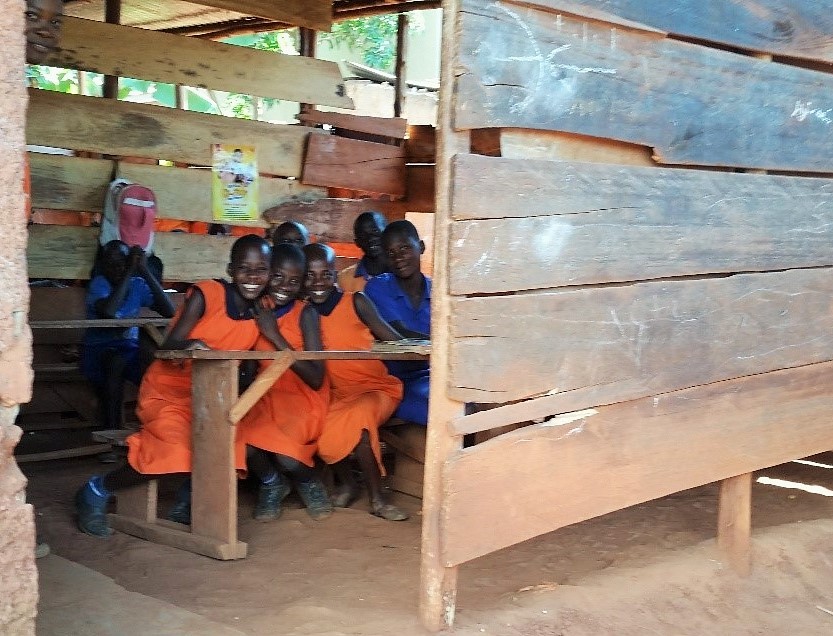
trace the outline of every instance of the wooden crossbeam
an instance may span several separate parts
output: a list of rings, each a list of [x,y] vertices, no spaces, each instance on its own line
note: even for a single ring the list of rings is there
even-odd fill
[[[63,25],[60,50],[49,56],[48,65],[175,84],[351,109],[354,102],[348,97],[337,63],[329,61],[260,50],[144,29],[70,17],[66,17]]]
[[[215,143],[248,145],[254,143],[257,147],[258,170],[264,174],[292,177],[300,176],[304,144],[309,135],[320,136],[315,129],[294,125],[282,125],[179,110],[153,105],[141,104],[34,89],[29,89],[26,141],[30,144],[117,155],[179,161],[194,165],[210,166],[212,162],[211,147]]]
[[[272,386],[277,379],[294,363],[295,359],[291,351],[281,351],[279,356],[263,371],[258,374],[253,382],[236,401],[229,412],[229,419],[234,424],[238,423],[252,407]]]
[[[330,31],[332,23],[332,0],[197,0],[193,3],[209,6],[286,23],[297,26],[302,26],[318,30]]]

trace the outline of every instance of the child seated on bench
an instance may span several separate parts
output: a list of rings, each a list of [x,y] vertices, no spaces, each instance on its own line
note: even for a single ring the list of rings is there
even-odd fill
[[[291,244],[302,248],[310,242],[309,232],[303,224],[297,221],[286,221],[277,226],[272,233],[272,241],[274,246],[282,244]]]
[[[323,432],[318,441],[318,454],[327,463],[332,465],[341,483],[333,501],[336,506],[349,507],[358,496],[358,489],[352,474],[348,457],[353,451],[363,473],[370,500],[372,514],[388,520],[399,521],[407,519],[408,514],[387,501],[381,485],[382,464],[378,430],[394,412],[402,397],[402,382],[389,373],[381,360],[326,360],[326,369],[330,387],[330,401]],[[326,350],[370,350],[375,336],[382,340],[399,340],[403,337],[381,319],[372,303],[361,292],[353,293],[342,292],[336,285],[335,253],[329,246],[312,244],[303,248],[307,257],[305,287],[311,304],[320,314],[322,340]]]
[[[414,225],[405,219],[389,223],[382,235],[382,243],[391,273],[384,273],[368,280],[364,292],[377,308],[380,316],[405,338],[430,339],[430,315],[431,279],[421,274],[420,259],[425,247]],[[404,396],[394,415],[401,419],[423,425],[427,425],[429,384],[429,366],[427,362],[389,361],[387,365],[391,373],[403,381]]]
[[[238,423],[237,440],[247,445],[247,465],[261,481],[254,517],[260,521],[270,521],[280,517],[282,500],[290,493],[290,483],[282,473],[287,473],[306,506],[308,514],[316,520],[331,516],[333,509],[327,492],[314,469],[314,459],[327,408],[328,392],[323,388],[324,366],[321,361],[297,361],[280,376],[266,393]],[[261,310],[257,318],[262,336],[255,345],[256,349],[269,351],[293,349],[321,350],[318,313],[297,297],[304,277],[304,253],[294,244],[276,244],[273,250],[271,279],[268,290],[274,305],[274,310]],[[264,361],[260,370],[266,370],[272,362]]]
[[[368,211],[360,214],[354,221],[354,243],[363,251],[363,256],[357,264],[347,267],[338,274],[338,285],[343,291],[350,292],[362,291],[368,279],[388,271],[386,259],[382,249],[381,237],[387,223],[385,218],[379,211]]]
[[[114,491],[143,483],[165,474],[191,472],[191,361],[156,360],[148,369],[140,386],[137,413],[142,426],[140,431],[128,437],[128,464],[105,475],[93,477],[77,491],[75,501],[79,529],[92,536],[106,537],[112,534],[106,515],[107,502]],[[161,348],[180,350],[199,349],[250,350],[260,336],[255,318],[256,306],[269,281],[270,246],[265,239],[248,234],[233,243],[227,271],[233,282],[210,280],[197,282],[189,291]],[[181,523],[190,524],[190,479],[177,495],[177,500],[168,518]],[[237,452],[237,467],[242,470],[245,466],[243,447]]]
[[[90,281],[85,300],[86,319],[137,318],[143,307],[149,307],[165,318],[174,316],[174,307],[157,280],[148,269],[144,253],[140,247],[129,248],[123,241],[112,240],[103,247],[99,264],[101,272]],[[82,372],[98,389],[102,426],[106,429],[122,428],[122,408],[125,379],[139,386],[144,370],[140,359],[139,330],[135,327],[91,327],[85,330],[81,363]]]

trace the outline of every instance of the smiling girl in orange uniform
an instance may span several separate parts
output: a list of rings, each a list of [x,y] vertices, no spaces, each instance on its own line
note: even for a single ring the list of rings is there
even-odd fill
[[[332,464],[341,482],[339,491],[334,498],[335,505],[346,508],[357,498],[357,490],[347,458],[353,451],[363,473],[370,500],[372,514],[388,520],[405,520],[409,515],[387,501],[381,486],[382,466],[378,430],[394,412],[402,397],[402,382],[390,374],[381,360],[327,360],[326,366],[331,398],[323,432],[318,441],[318,454],[327,464]],[[381,319],[372,303],[360,291],[354,294],[342,292],[336,285],[335,254],[330,247],[313,243],[304,248],[307,258],[305,287],[312,306],[320,313],[322,339],[326,350],[370,350],[375,336],[383,340],[397,340],[403,337]]]
[[[105,475],[91,478],[76,494],[78,525],[82,531],[93,536],[106,537],[112,534],[106,515],[107,502],[114,491],[142,483],[163,474],[191,472],[191,361],[155,360],[146,373],[139,389],[137,415],[142,425],[140,431],[128,437],[128,464]],[[260,335],[256,320],[257,304],[269,281],[270,246],[264,238],[248,235],[237,240],[232,247],[227,272],[233,281],[209,280],[197,282],[189,291],[184,303],[173,319],[171,328],[160,348],[178,350],[250,350]],[[169,519],[190,524],[190,479],[179,493]],[[238,468],[244,468],[242,446],[238,453]]]

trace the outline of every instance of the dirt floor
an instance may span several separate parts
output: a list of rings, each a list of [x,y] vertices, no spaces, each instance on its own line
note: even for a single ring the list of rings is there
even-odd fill
[[[724,567],[714,546],[717,487],[711,484],[560,530],[460,567],[456,632],[465,636],[484,633],[519,636],[762,634],[833,635],[833,454],[824,454],[806,463],[789,463],[755,475],[776,482],[755,484],[753,495],[754,571],[749,579],[739,579]],[[241,493],[240,534],[249,544],[249,558],[239,562],[220,562],[119,534],[104,542],[77,533],[72,522],[72,494],[87,475],[107,469],[93,458],[27,464],[24,469],[30,478],[29,499],[36,507],[39,531],[51,545],[53,553],[112,579],[114,590],[126,590],[135,601],[118,600],[121,614],[139,620],[150,611],[140,599],[162,601],[193,619],[207,622],[193,631],[169,629],[158,634],[347,635],[423,634],[416,617],[420,521],[418,500],[400,494],[396,502],[414,513],[410,521],[395,524],[374,518],[361,508],[340,511],[327,521],[314,522],[294,503],[279,521],[262,525],[250,519],[254,495],[246,489]],[[41,561],[44,617],[39,626],[39,636],[132,634],[87,614],[84,630],[56,620],[56,612],[91,612],[61,597],[69,568],[48,557]],[[109,606],[110,592],[102,592],[102,607]]]

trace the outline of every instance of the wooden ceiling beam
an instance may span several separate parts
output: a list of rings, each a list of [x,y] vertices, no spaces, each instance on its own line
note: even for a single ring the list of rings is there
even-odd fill
[[[332,0],[189,0],[195,4],[204,5],[294,25],[301,26],[323,31],[329,31],[332,24]]]

